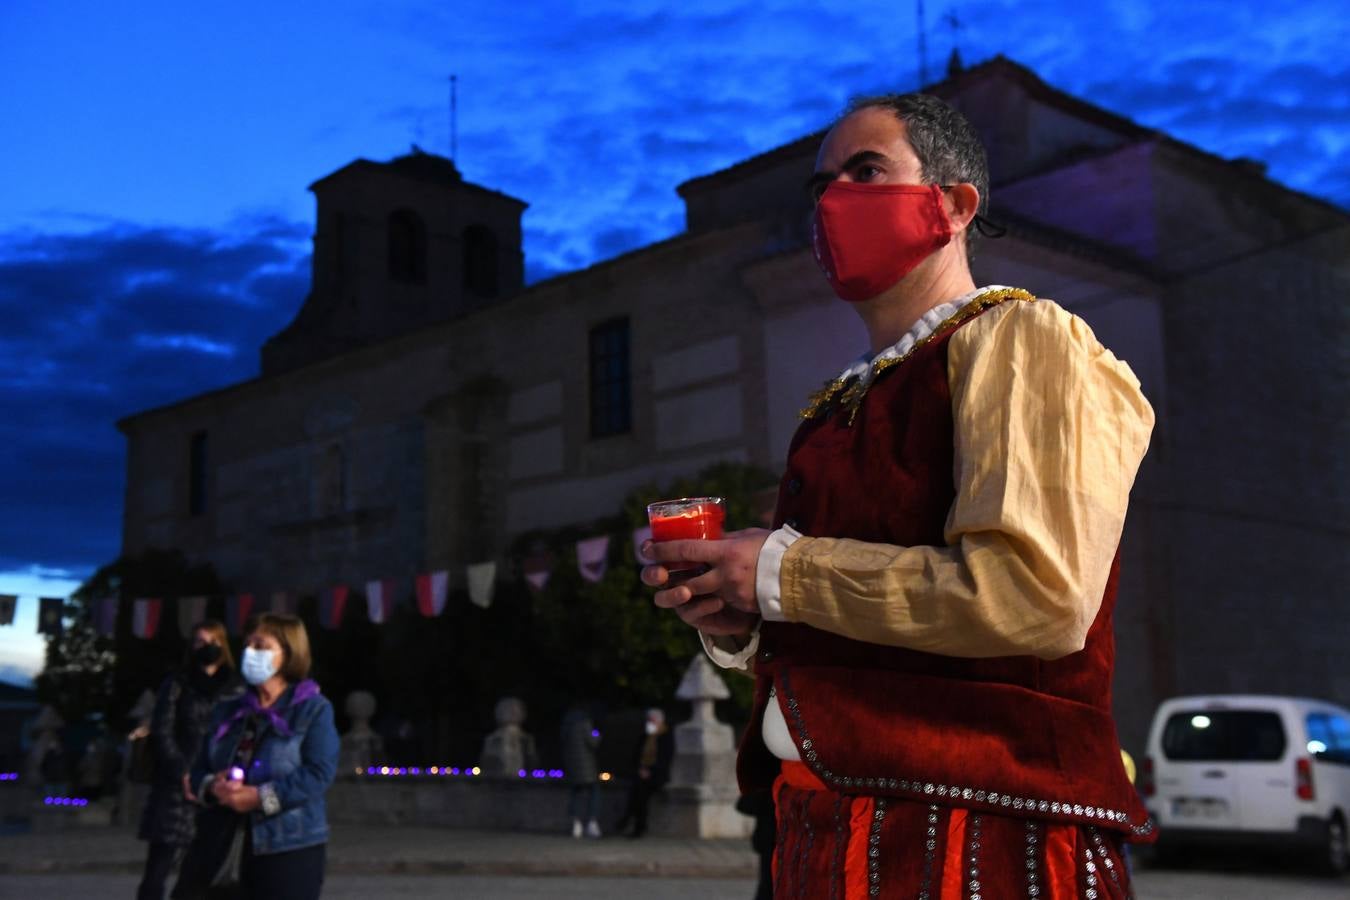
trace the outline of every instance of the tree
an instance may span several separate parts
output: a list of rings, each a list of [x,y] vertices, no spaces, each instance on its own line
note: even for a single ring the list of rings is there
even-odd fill
[[[170,598],[219,594],[221,584],[211,564],[190,564],[180,551],[151,549],[135,557],[122,557],[100,568],[73,593],[65,608],[66,623],[60,635],[48,636],[44,668],[36,680],[39,700],[55,707],[68,722],[77,723],[92,713],[101,713],[111,721],[123,716],[145,689],[153,690],[183,656],[185,642],[176,628]],[[148,641],[131,635],[131,610],[135,597],[162,597],[165,603],[158,633]],[[118,597],[118,614],[113,637],[97,634],[94,615],[99,598]]]

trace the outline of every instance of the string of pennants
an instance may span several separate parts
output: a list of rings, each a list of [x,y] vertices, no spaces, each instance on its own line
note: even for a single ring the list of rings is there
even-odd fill
[[[176,623],[184,639],[190,637],[192,626],[205,618],[208,598],[204,596],[178,597],[175,602],[151,597],[134,598],[131,607],[131,632],[137,638],[153,639],[158,633],[168,610],[176,616]],[[248,592],[225,597],[225,623],[232,634],[240,634],[249,618],[260,611],[295,614],[299,597],[290,591],[274,591],[265,599]],[[448,599],[449,571],[439,570],[414,576],[413,584],[418,613],[431,619],[442,614]],[[577,541],[575,548],[578,571],[583,580],[593,583],[602,581],[608,569],[610,536],[602,535]],[[367,615],[371,623],[382,624],[391,619],[403,581],[395,577],[367,581],[364,585]],[[466,565],[465,574],[470,602],[485,609],[491,605],[497,573],[496,561]],[[327,629],[339,629],[348,609],[351,586],[337,585],[321,590],[317,599],[319,623]],[[525,557],[522,575],[531,590],[542,592],[554,571],[553,556],[541,551]],[[66,601],[61,598],[39,598],[38,633],[60,635]],[[95,599],[92,610],[93,624],[100,635],[111,636],[115,631],[119,607],[117,596]],[[632,531],[632,553],[639,566],[654,562],[640,554],[641,545],[652,536],[649,526]],[[13,624],[18,599],[17,595],[0,595],[0,627]]]

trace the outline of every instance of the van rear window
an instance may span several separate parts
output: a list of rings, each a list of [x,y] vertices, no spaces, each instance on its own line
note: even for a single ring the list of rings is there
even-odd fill
[[[1197,709],[1175,713],[1169,717],[1163,731],[1162,750],[1167,759],[1177,761],[1278,761],[1283,757],[1287,741],[1281,718],[1278,713],[1269,711]]]

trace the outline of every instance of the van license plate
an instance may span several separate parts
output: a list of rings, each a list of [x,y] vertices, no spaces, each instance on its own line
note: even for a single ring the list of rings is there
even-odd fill
[[[1227,817],[1229,813],[1227,801],[1219,798],[1178,798],[1173,801],[1173,815],[1180,819],[1222,819]]]

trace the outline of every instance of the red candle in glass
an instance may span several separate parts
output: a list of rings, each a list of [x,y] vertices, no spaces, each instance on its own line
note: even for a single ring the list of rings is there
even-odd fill
[[[718,497],[700,497],[663,501],[649,504],[648,513],[654,542],[688,539],[713,540],[722,538],[725,513],[723,499]],[[671,572],[702,568],[702,563],[676,563],[665,563],[666,569]]]

